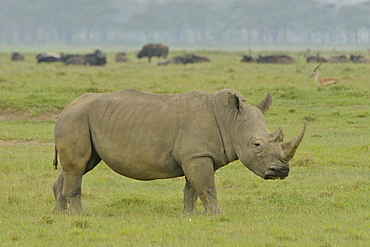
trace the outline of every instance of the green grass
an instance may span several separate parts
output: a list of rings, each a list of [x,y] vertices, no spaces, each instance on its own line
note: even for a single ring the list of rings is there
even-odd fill
[[[0,140],[6,140],[27,141],[51,142],[53,142],[53,136],[55,121],[50,120],[44,121],[34,121],[25,120],[21,121],[6,121],[0,122],[0,127],[2,131],[0,133]]]
[[[10,62],[10,53],[0,53],[0,114],[11,113],[30,116],[29,120],[0,122],[0,140],[11,141],[18,145],[0,145],[0,246],[258,246],[367,246],[370,241],[368,231],[370,227],[369,195],[370,187],[370,133],[369,129],[370,107],[370,64],[323,64],[319,69],[321,76],[341,78],[342,83],[328,88],[318,88],[309,76],[316,64],[306,64],[301,54],[291,53],[299,62],[289,65],[246,64],[240,62],[242,52],[210,51],[187,51],[209,57],[212,62],[201,64],[156,66],[156,58],[151,65],[145,60],[138,60],[130,53],[131,63],[114,63],[113,53],[108,55],[108,64],[104,67],[65,66],[61,64],[37,64],[32,54],[26,54],[25,62]],[[83,204],[89,216],[56,215],[51,213],[54,203],[52,186],[59,172],[52,170],[54,146],[40,144],[53,142],[54,119],[44,120],[46,115],[58,113],[71,101],[84,92],[108,92],[131,88],[155,93],[177,93],[196,89],[214,92],[224,88],[234,88],[242,93],[250,103],[256,104],[270,91],[273,96],[273,106],[264,116],[271,131],[282,125],[287,140],[293,138],[299,131],[304,120],[308,123],[306,135],[291,163],[291,174],[287,179],[279,181],[264,181],[250,172],[237,161],[217,171],[216,180],[220,205],[223,211],[221,216],[182,215],[182,190],[185,183],[183,178],[145,182],[137,181],[117,175],[102,163],[83,179]],[[171,56],[182,54],[186,51],[171,51]]]

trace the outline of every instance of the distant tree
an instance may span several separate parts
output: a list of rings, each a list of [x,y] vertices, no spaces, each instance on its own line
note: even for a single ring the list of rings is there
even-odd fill
[[[115,11],[110,5],[109,1],[91,0],[37,0],[33,1],[11,0],[5,0],[0,2],[0,16],[8,28],[9,36],[21,41],[40,41],[47,40],[51,41],[56,40],[72,41],[75,38],[81,38],[86,40],[93,39],[95,35],[102,30],[102,26],[109,22],[110,15]]]
[[[98,34],[110,20],[110,16],[115,13],[115,9],[111,6],[109,1],[91,0],[53,0],[55,3],[54,7],[55,19],[54,17],[55,25],[59,33],[59,38],[63,40],[72,40],[75,36],[81,39],[90,40],[95,38],[94,36]]]
[[[170,24],[167,19],[164,18],[160,15],[154,12],[147,11],[142,13],[131,16],[125,24],[126,30],[131,31],[143,32],[145,36],[146,40],[153,40],[154,36],[154,33],[168,30],[170,26]]]
[[[0,0],[0,42],[80,42],[98,42],[102,40],[117,42],[123,40],[127,42],[146,41],[160,38],[179,43],[207,43],[239,44],[302,43],[306,44],[315,43],[327,44],[332,43],[370,43],[370,1],[353,4],[349,0],[347,5],[338,5],[316,0],[233,0],[229,1],[213,0],[109,0],[105,1],[97,0],[35,0],[31,1],[17,0]]]
[[[207,31],[209,27],[210,13],[212,8],[208,1],[196,1],[192,0],[188,1],[180,0],[182,1],[172,1],[174,0],[162,3],[153,3],[148,5],[146,12],[152,12],[151,16],[156,18],[158,20],[153,20],[155,24],[156,22],[165,23],[165,25],[160,25],[165,27],[167,32],[177,41],[179,41],[190,38],[186,36],[191,36],[192,39],[200,41],[204,41],[207,35]],[[145,15],[141,14],[141,16],[146,19]],[[131,19],[130,23],[132,23]]]
[[[240,42],[244,40],[242,36],[244,33],[247,37],[247,41],[251,42],[252,36],[252,32],[256,31],[261,33],[262,31],[259,27],[258,21],[259,19],[258,14],[257,14],[260,7],[258,1],[248,1],[238,0],[230,3],[230,4],[223,12],[231,13],[222,19],[224,20],[219,21],[225,23],[224,28],[225,32],[231,34],[231,39],[237,42]]]
[[[182,18],[186,25],[193,35],[195,41],[205,41],[207,36],[207,30],[212,24],[212,20],[211,16],[212,10],[212,6],[209,2],[203,1],[184,1],[182,4],[183,11],[181,11]]]
[[[342,27],[346,34],[347,40],[352,43],[357,43],[360,41],[359,32],[362,29],[367,29],[369,32],[370,22],[370,9],[369,5],[365,4],[358,4],[356,5],[345,5],[340,8],[337,14],[338,19]]]
[[[40,26],[46,25],[44,21],[47,16],[47,10],[50,5],[46,0],[40,0],[36,2],[17,0],[6,0],[0,2],[0,15],[2,19],[1,26],[5,26],[3,35],[7,36],[11,39],[15,41],[28,41],[37,40],[38,31]]]
[[[230,14],[229,24],[227,28],[230,30],[239,31],[239,34],[247,33],[248,39],[250,42],[254,33],[257,34],[256,38],[259,43],[278,42],[289,42],[289,33],[297,32],[303,35],[306,23],[311,23],[312,26],[314,13],[306,13],[315,8],[316,3],[312,0],[262,0],[258,1],[246,0],[236,0],[231,3],[229,8]]]

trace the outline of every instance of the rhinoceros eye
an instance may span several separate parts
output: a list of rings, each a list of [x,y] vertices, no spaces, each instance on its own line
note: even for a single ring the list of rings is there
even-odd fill
[[[261,144],[261,142],[257,141],[258,142],[254,142],[254,146],[257,147],[259,147]]]

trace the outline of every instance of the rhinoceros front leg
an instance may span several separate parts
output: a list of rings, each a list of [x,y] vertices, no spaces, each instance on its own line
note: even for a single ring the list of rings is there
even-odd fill
[[[56,202],[55,208],[53,210],[54,213],[62,212],[66,212],[67,210],[67,201],[65,197],[64,197],[62,193],[63,189],[63,185],[64,181],[63,172],[61,172],[53,186],[53,190]]]
[[[194,214],[199,212],[196,209],[196,203],[198,196],[197,192],[196,191],[187,178],[186,177],[186,182],[184,190],[184,207],[183,212],[189,214]]]
[[[183,165],[183,169],[184,173],[190,184],[199,196],[205,209],[205,214],[220,214],[221,210],[218,203],[216,189],[214,179],[214,172],[213,161],[207,157],[198,158],[192,159],[187,162]],[[184,195],[186,199],[190,198],[189,202],[193,203],[194,197],[194,192],[192,198],[191,197],[192,189],[188,190],[189,194],[188,196]],[[190,210],[196,205],[188,205]],[[187,205],[184,206],[187,207]]]

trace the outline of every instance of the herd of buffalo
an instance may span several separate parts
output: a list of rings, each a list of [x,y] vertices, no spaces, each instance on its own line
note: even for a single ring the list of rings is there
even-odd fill
[[[62,62],[66,65],[81,65],[102,66],[107,63],[106,55],[99,50],[96,50],[92,53],[88,54],[40,53],[36,54],[37,63],[46,62],[44,63],[55,62]],[[158,65],[179,64],[184,64],[205,62],[209,62],[210,58],[198,56],[193,54],[187,54],[183,56],[176,56],[171,58],[167,58],[169,51],[169,46],[161,44],[148,43],[137,53],[137,58],[147,57],[150,64],[152,57],[164,58],[156,64]],[[314,56],[310,55],[306,57],[306,63],[343,63],[351,61],[355,63],[370,63],[370,59],[360,55],[350,55],[349,59],[346,55],[334,56],[327,58],[318,55]],[[296,63],[295,59],[287,55],[271,55],[254,57],[249,55],[243,55],[241,62],[249,63],[254,62],[260,63],[285,64]],[[115,55],[115,62],[126,62],[130,61],[125,52],[120,52]],[[11,55],[11,61],[20,61],[24,60],[24,56],[18,52],[13,52]]]
[[[360,55],[352,55],[348,58],[344,55],[337,56],[333,56],[328,58],[322,57],[319,55],[315,55],[317,56],[306,56],[306,62],[309,63],[321,63],[325,62],[330,63],[344,63],[352,61],[352,62],[357,63],[370,63],[370,58],[366,58]],[[284,64],[295,63],[296,61],[295,59],[289,56],[285,55],[274,55],[262,56],[260,55],[256,58],[251,57],[253,56],[243,55],[241,62],[245,62],[248,63],[252,62],[263,63],[279,63]]]

